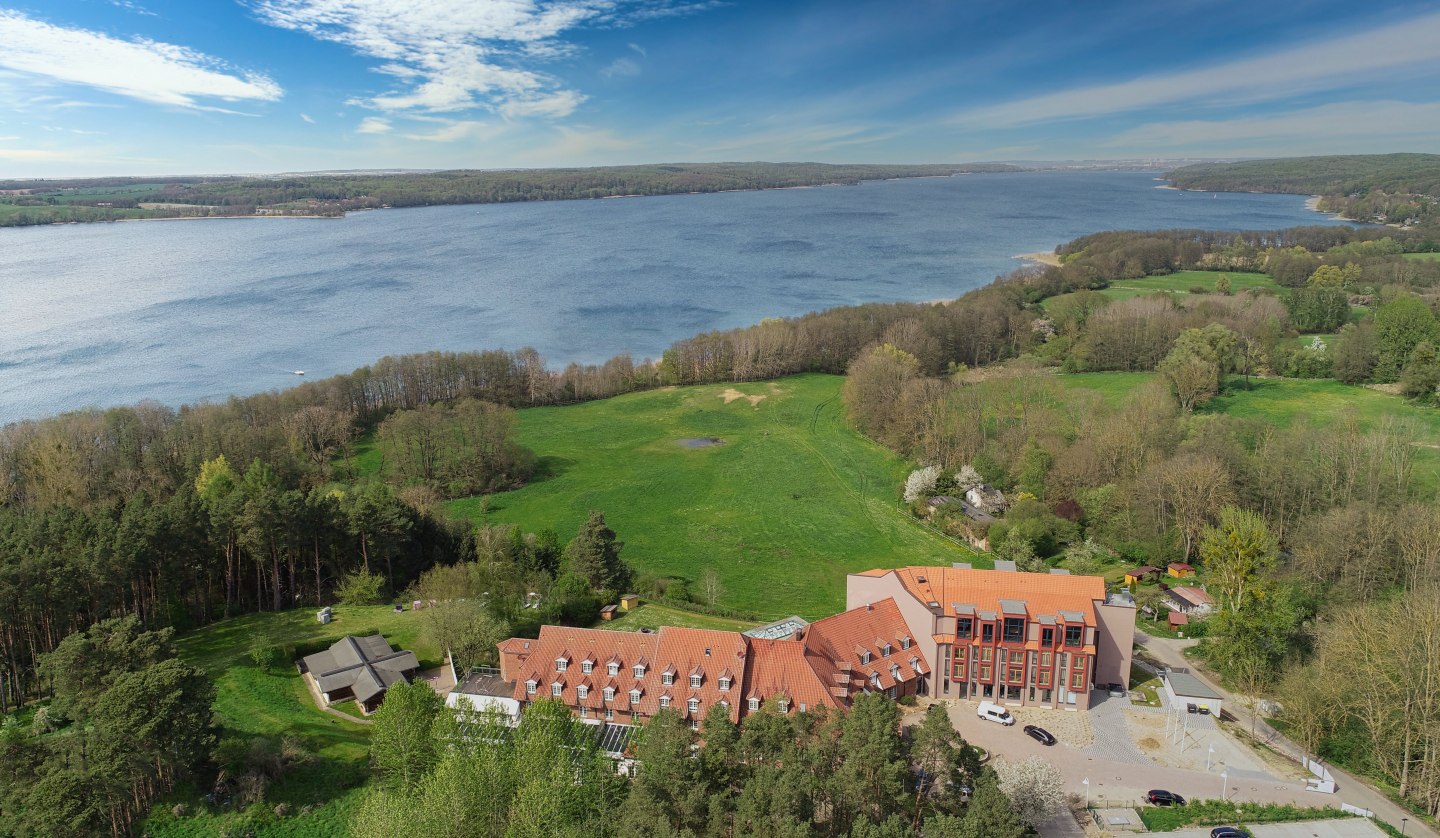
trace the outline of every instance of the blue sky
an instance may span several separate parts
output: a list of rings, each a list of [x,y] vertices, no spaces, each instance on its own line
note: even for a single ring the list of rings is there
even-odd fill
[[[1440,151],[1440,3],[1288,1],[1039,2],[603,0],[0,0],[0,177],[182,173],[271,172],[355,168],[486,168],[715,160],[812,160],[836,162],[936,162]]]

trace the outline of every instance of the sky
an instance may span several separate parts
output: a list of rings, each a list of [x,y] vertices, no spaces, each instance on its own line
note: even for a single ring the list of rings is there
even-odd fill
[[[1143,2],[751,0],[0,0],[0,178],[167,174],[267,173],[344,169],[502,168],[747,160],[893,163],[1269,156],[1440,150],[1440,2],[1149,0]]]

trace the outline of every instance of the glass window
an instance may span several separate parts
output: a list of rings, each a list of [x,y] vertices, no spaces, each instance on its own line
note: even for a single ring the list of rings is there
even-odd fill
[[[537,685],[535,681],[527,681],[526,686],[526,690],[527,694],[532,694],[536,693]]]
[[[957,638],[962,639],[968,639],[972,637],[973,627],[973,619],[968,617],[960,617],[957,621]]]
[[[672,699],[668,696],[662,696],[660,699],[660,708],[669,708]]]
[[[701,685],[701,676],[697,675],[691,675],[690,678],[690,684],[691,688],[699,688]]]
[[[1006,617],[1003,621],[1003,641],[1007,643],[1020,643],[1024,642],[1025,624],[1025,619],[1022,617]]]
[[[1024,651],[1011,651],[1009,654],[1009,662],[1013,665],[1020,665],[1024,663]]]
[[[582,673],[588,674],[592,672],[593,668],[593,662],[587,660],[582,663]]]
[[[751,711],[758,711],[760,707],[760,699],[753,697],[748,700],[748,709]]]
[[[1015,683],[1023,682],[1024,677],[1024,667],[1009,667],[1009,681]]]
[[[1041,634],[1041,647],[1050,647],[1054,645],[1055,632],[1053,627],[1042,627]]]
[[[994,641],[994,623],[983,623],[981,637],[983,643],[990,643]]]
[[[619,667],[618,663],[612,662],[607,665],[607,671],[610,676],[614,676],[618,675],[618,671]]]
[[[1045,651],[1040,653],[1040,665],[1047,668],[1052,666],[1053,662],[1053,652]]]
[[[563,685],[556,683],[552,685],[552,697],[560,697],[562,693],[563,689]]]
[[[991,665],[981,663],[979,671],[979,680],[989,682],[992,678],[992,669]]]
[[[1076,625],[1074,626],[1065,626],[1064,644],[1068,647],[1078,647],[1082,645],[1083,630],[1083,626]]]
[[[673,674],[667,672],[667,673],[662,674],[662,684],[669,686],[674,684],[674,678]]]
[[[605,711],[605,719],[608,721],[613,721],[615,716],[614,715],[614,710],[607,708]]]
[[[580,699],[586,699],[588,696],[589,689],[586,685],[581,685],[577,687],[577,694]]]
[[[992,661],[994,652],[993,648],[987,647],[982,647],[980,650],[980,660],[984,662]]]

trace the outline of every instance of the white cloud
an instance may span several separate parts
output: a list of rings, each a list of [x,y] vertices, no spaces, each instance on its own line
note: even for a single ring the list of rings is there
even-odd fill
[[[388,120],[377,117],[365,117],[356,129],[357,133],[368,134],[378,134],[387,133],[392,130],[392,125]]]
[[[0,67],[58,82],[83,85],[147,102],[196,109],[223,110],[199,104],[200,99],[271,101],[281,98],[283,90],[265,75],[238,71],[216,59],[185,47],[143,39],[121,40],[99,32],[57,26],[25,16],[19,12],[0,10]]]
[[[1421,64],[1439,65],[1435,44],[1440,41],[1440,14],[1430,14],[1401,23],[1341,37],[1287,48],[1272,49],[1259,56],[1177,73],[1144,76],[1122,82],[1070,89],[962,112],[951,119],[953,123],[976,127],[1002,127],[1097,116],[1174,103],[1202,101],[1229,104],[1271,101],[1304,93],[1337,88],[1391,76],[1398,67]]]
[[[700,11],[711,5],[668,0],[386,0],[250,0],[255,14],[265,23],[344,45],[380,63],[374,69],[396,80],[396,89],[355,102],[378,110],[441,113],[486,108],[508,117],[529,116],[565,117],[586,99],[554,76],[527,65],[572,55],[576,48],[560,39],[564,33],[585,25],[623,25],[635,19]]]
[[[444,143],[458,141],[464,139],[489,139],[495,137],[503,130],[501,126],[476,120],[434,120],[442,126],[432,131],[407,133],[403,135],[405,138],[418,141]]]
[[[1343,139],[1361,138],[1369,141],[1372,149],[1391,140],[1424,138],[1426,150],[1434,150],[1436,137],[1440,137],[1440,102],[1423,103],[1383,100],[1342,102],[1276,114],[1254,115],[1222,120],[1191,120],[1149,123],[1117,134],[1104,144],[1112,148],[1143,149],[1208,146],[1272,141],[1333,143]]]
[[[305,122],[309,124],[316,124],[316,120],[312,117],[304,113],[300,113],[299,115],[301,119]]]
[[[627,47],[643,57],[648,57],[648,52],[643,47],[636,43],[632,42],[627,44]]]
[[[600,71],[601,76],[608,79],[616,79],[633,78],[641,75],[641,65],[633,59],[622,57],[616,59]]]
[[[132,0],[110,0],[111,5],[133,13],[142,16],[158,17],[158,14],[145,8]]]

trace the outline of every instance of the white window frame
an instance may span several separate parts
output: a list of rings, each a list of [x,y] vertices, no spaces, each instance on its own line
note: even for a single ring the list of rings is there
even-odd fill
[[[613,721],[614,717],[614,710],[610,708],[606,708],[605,713],[605,719],[608,721]]]
[[[527,695],[533,695],[537,692],[538,686],[538,682],[532,679],[533,680],[527,680],[526,685],[526,691]]]
[[[659,700],[659,705],[661,709],[669,709],[671,702],[671,698],[668,696],[661,696]]]
[[[888,642],[884,644],[882,651],[882,657],[889,657],[893,650],[893,646]]]
[[[691,689],[696,689],[700,688],[702,681],[702,675],[691,675],[689,681]]]
[[[692,713],[698,712],[700,703],[699,698],[692,698],[687,700],[687,710]]]
[[[723,692],[729,690],[731,686],[731,678],[721,677],[719,680],[719,690]]]
[[[674,673],[666,672],[662,674],[662,684],[666,686],[674,686]]]
[[[614,700],[615,691],[613,687],[605,687],[603,693],[603,699],[607,702]]]
[[[587,674],[592,673],[593,669],[593,662],[589,660],[584,660],[581,665],[582,673]]]
[[[633,673],[634,677],[639,678],[644,677],[645,671],[645,666],[642,664],[636,664],[633,668]]]
[[[631,704],[636,704],[641,700],[642,694],[641,690],[637,689],[632,689],[629,693],[629,699]]]
[[[908,636],[901,639],[901,650],[908,650],[911,645],[911,640]]]
[[[692,732],[698,732],[700,729],[700,724],[699,720],[691,720],[690,725]]]
[[[558,698],[562,696],[564,687],[561,683],[556,682],[551,684],[551,696]]]
[[[579,685],[577,688],[577,695],[580,700],[588,699],[589,687],[585,685]]]
[[[751,697],[748,701],[748,709],[751,711],[759,711],[761,702],[759,698],[755,697]]]
[[[555,662],[555,669],[559,672],[563,672],[567,670],[568,666],[568,660],[565,658],[557,658]]]
[[[607,674],[612,677],[617,676],[620,667],[618,662],[612,662],[607,665]]]

